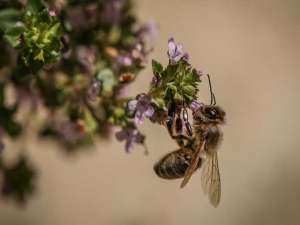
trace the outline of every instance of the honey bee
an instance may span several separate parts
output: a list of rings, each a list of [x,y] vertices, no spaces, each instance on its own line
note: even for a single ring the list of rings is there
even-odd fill
[[[225,112],[221,107],[216,105],[216,100],[211,88],[211,82],[208,74],[210,91],[211,93],[211,104],[200,107],[199,110],[193,113],[193,118],[192,135],[190,136],[182,134],[174,135],[174,127],[180,127],[174,122],[176,113],[168,112],[169,116],[166,122],[166,126],[172,138],[176,140],[180,148],[167,154],[158,161],[154,166],[155,173],[160,177],[166,179],[173,179],[184,178],[180,186],[182,188],[186,185],[196,170],[200,168],[202,169],[201,183],[205,194],[208,194],[211,204],[215,207],[217,207],[221,198],[221,184],[218,160],[217,149],[222,139],[222,131],[218,126],[225,123]],[[186,133],[189,134],[189,122],[187,116],[186,108],[183,108],[183,121],[186,125]],[[180,110],[176,109],[175,112]]]

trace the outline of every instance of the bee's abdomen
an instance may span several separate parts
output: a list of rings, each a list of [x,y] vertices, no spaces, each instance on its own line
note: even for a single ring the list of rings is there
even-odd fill
[[[176,179],[181,178],[184,176],[185,172],[188,167],[188,164],[176,165],[176,166],[168,164],[161,164],[157,163],[156,165],[155,163],[154,169],[157,175],[162,178],[167,179]]]
[[[191,156],[191,152],[186,151],[182,150],[179,150],[169,153],[157,162],[154,166],[154,170],[157,175],[162,178],[167,179],[176,179],[184,177],[186,171],[190,164]]]

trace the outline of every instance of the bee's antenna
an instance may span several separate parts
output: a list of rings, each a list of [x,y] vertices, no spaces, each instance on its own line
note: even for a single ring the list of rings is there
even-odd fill
[[[211,103],[209,104],[213,105],[216,105],[216,99],[212,89],[211,81],[210,76],[208,73],[207,75],[209,83],[209,87],[211,96]]]

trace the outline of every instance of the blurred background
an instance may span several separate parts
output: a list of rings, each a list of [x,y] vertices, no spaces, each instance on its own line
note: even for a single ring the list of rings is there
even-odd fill
[[[217,101],[227,112],[227,124],[223,127],[224,139],[219,154],[222,183],[222,201],[217,209],[213,208],[201,190],[200,173],[195,174],[186,189],[179,189],[180,181],[170,181],[159,179],[153,172],[152,166],[163,154],[176,149],[176,144],[169,137],[164,128],[147,123],[140,128],[147,134],[147,144],[151,154],[144,156],[142,147],[136,147],[131,154],[126,154],[123,149],[123,143],[117,143],[114,139],[99,141],[96,146],[69,157],[56,150],[60,146],[50,141],[30,140],[28,149],[33,161],[39,169],[38,192],[24,208],[10,202],[0,201],[0,225],[82,225],[151,225],[212,224],[232,225],[299,224],[300,174],[300,124],[298,120],[300,109],[298,105],[300,74],[300,0],[257,0],[253,1],[233,0],[223,1],[189,0],[182,1],[178,0],[138,0],[136,10],[142,21],[153,19],[159,23],[160,31],[151,57],[166,63],[167,39],[172,36],[184,45],[184,49],[190,53],[191,62],[195,67],[211,74]],[[133,85],[130,94],[136,94],[148,88],[152,75],[149,64],[147,68]],[[203,101],[208,101],[209,93],[205,81],[199,93]],[[12,142],[8,149],[15,147]]]

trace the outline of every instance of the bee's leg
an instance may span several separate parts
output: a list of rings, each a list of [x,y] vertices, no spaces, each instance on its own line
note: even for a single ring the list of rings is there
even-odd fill
[[[187,132],[188,135],[191,136],[192,136],[193,132],[192,133],[192,128],[189,122],[188,117],[188,113],[185,107],[183,110],[183,118]]]
[[[168,130],[171,137],[173,136],[173,132],[174,120],[176,112],[176,105],[173,101],[168,108],[168,116],[166,120],[166,126]]]
[[[175,134],[174,131],[174,124],[175,126],[175,131],[179,133],[182,129],[182,122],[181,118],[176,118],[176,121],[175,119],[176,115],[176,105],[174,102],[170,104],[168,111],[168,116],[166,120],[166,126],[170,136],[171,136],[172,139],[176,140],[176,141],[180,147],[184,147],[186,141],[191,141],[191,137],[186,136],[182,134]],[[189,122],[188,124],[190,125]],[[175,122],[173,121],[175,120]]]
[[[191,137],[183,135],[184,134],[174,134],[174,128],[173,130],[174,122],[174,118],[170,117],[166,122],[166,126],[170,136],[172,139],[176,140],[176,141],[180,147],[184,147],[185,146],[185,142],[187,141],[191,141]]]
[[[181,147],[186,147],[187,143],[190,143],[192,139],[189,137],[181,134],[179,135],[174,135],[170,137],[173,138],[175,141],[176,139],[177,144]]]

